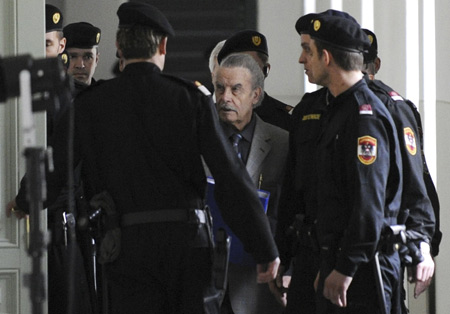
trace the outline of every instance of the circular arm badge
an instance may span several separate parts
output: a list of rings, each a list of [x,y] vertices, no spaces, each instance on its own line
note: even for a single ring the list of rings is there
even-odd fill
[[[365,165],[369,165],[375,162],[377,155],[377,139],[367,135],[368,136],[359,137],[358,140],[358,149],[357,147],[358,159]]]
[[[405,144],[408,151],[412,156],[416,155],[417,149],[416,144],[415,135],[412,129],[408,127],[404,128],[404,134]]]

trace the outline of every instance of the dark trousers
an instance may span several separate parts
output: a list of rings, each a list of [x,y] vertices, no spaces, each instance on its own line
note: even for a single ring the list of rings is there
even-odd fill
[[[68,248],[62,245],[53,245],[49,247],[48,254],[48,308],[49,314],[60,314],[67,313],[68,307],[68,296],[69,290],[68,271],[69,273],[68,263],[69,253]],[[75,272],[74,279],[75,279],[74,296],[74,306],[73,313],[78,314],[78,313],[87,314],[92,313],[90,292],[85,270],[83,265],[83,261],[81,253],[77,244],[75,255],[75,269],[70,270]]]
[[[62,214],[55,215],[49,217],[49,225],[52,237],[48,250],[48,310],[49,314],[62,314],[67,313],[68,307],[69,281],[69,272],[74,272],[73,307],[73,313],[92,314],[92,297],[86,271],[84,258],[80,249],[79,243],[69,243],[69,247],[65,245],[62,221]],[[70,245],[74,245],[74,257],[70,256]],[[74,267],[69,270],[69,260],[71,257]]]
[[[287,298],[287,306],[284,313],[287,314],[308,314],[315,313],[316,309],[316,293],[314,289],[314,281],[319,270],[320,262],[319,252],[314,251],[312,248],[304,246],[300,246],[298,255],[295,258],[293,262],[293,267],[291,281],[288,291]]]
[[[181,223],[157,223],[130,226],[122,229],[121,253],[117,259],[106,266],[109,290],[110,314],[131,314],[187,314],[218,313],[218,303],[213,298],[205,304],[204,298],[214,292],[211,277],[211,249],[205,237],[206,231],[204,227],[193,224]]]
[[[376,284],[376,274],[374,268],[374,262],[372,261],[360,265],[347,292],[347,308],[341,308],[333,304],[323,296],[323,285],[325,279],[333,269],[326,261],[322,260],[321,267],[321,275],[317,294],[318,296],[317,314],[382,314],[381,306]],[[387,314],[396,314],[401,313],[399,295],[398,289],[401,278],[400,273],[400,263],[398,253],[389,256],[380,254],[380,265],[383,281],[383,285],[386,304],[385,304]]]

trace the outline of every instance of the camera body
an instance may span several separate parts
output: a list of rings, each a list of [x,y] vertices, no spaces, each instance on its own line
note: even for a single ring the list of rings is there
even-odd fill
[[[20,86],[19,77],[21,71],[26,70],[30,72],[31,78],[31,91],[33,98],[33,111],[41,111],[46,110],[53,111],[57,111],[59,102],[55,98],[69,94],[70,96],[73,89],[73,80],[67,74],[60,58],[52,58],[34,59],[29,55],[23,55],[14,57],[0,58],[0,102],[5,102],[8,98],[20,96]]]

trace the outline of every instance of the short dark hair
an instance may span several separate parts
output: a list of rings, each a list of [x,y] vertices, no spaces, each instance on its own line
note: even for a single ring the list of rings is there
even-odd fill
[[[364,58],[362,52],[352,52],[340,49],[333,46],[325,42],[318,39],[314,39],[318,51],[319,57],[321,57],[324,49],[330,52],[334,59],[337,65],[346,71],[363,70],[363,64]]]
[[[366,72],[367,74],[374,75],[376,74],[376,67],[374,61],[370,61],[372,62],[365,63],[363,68],[363,72]]]
[[[62,30],[57,30],[59,31],[56,31],[57,38],[60,40],[64,38],[64,34]]]
[[[263,64],[263,66],[266,66],[268,64],[269,60],[269,56],[261,52],[257,51],[257,54],[258,56],[261,60]]]
[[[141,58],[150,58],[154,56],[161,41],[164,36],[160,33],[151,28],[144,26],[139,25],[135,25],[131,27],[120,27],[117,32],[116,37],[118,44],[119,48],[122,52],[122,56],[126,59]]]

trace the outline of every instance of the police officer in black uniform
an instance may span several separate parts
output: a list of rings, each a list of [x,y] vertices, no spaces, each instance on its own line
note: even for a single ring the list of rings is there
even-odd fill
[[[218,313],[218,301],[211,293],[211,237],[208,211],[204,209],[206,179],[201,158],[203,156],[216,181],[215,198],[226,222],[239,237],[258,263],[258,282],[267,282],[274,278],[279,264],[278,253],[256,191],[242,164],[223,135],[215,108],[210,96],[201,86],[161,73],[164,64],[168,36],[175,33],[163,14],[153,6],[144,3],[126,2],[118,8],[119,24],[117,43],[119,56],[124,59],[124,72],[117,78],[97,83],[81,93],[75,100],[74,162],[82,160],[82,179],[88,199],[107,193],[111,197],[116,214],[108,220],[121,229],[121,241],[112,244],[122,249],[105,264],[110,295],[110,313]],[[48,201],[52,201],[65,181],[66,144],[61,141],[54,145],[55,172],[48,175]]]
[[[98,47],[100,43],[101,35],[101,31],[98,27],[86,22],[79,22],[66,25],[63,30],[65,36],[67,40],[65,52],[68,58],[67,71],[74,79],[74,84],[75,88],[74,97],[88,86],[96,82],[93,76],[99,60],[99,56]]]
[[[46,47],[46,58],[51,58],[56,57],[64,51],[66,40],[62,31],[63,29],[63,15],[60,9],[55,6],[46,3],[45,9],[46,27],[45,41]]]
[[[292,126],[289,139],[289,152],[287,169],[292,169],[286,173],[281,196],[277,227],[276,240],[280,254],[281,262],[277,288],[272,286],[273,291],[281,291],[283,272],[288,269],[292,276],[287,294],[286,314],[295,313],[309,314],[316,311],[316,298],[313,284],[320,267],[320,255],[316,231],[317,201],[317,180],[316,176],[317,168],[316,160],[317,140],[320,133],[320,128],[329,104],[335,97],[324,87],[314,92],[305,94],[298,105],[294,109],[292,115]],[[354,19],[344,12],[333,10],[328,10],[324,12],[308,14],[299,18],[294,26],[299,34],[308,34],[311,20],[320,15],[336,15]],[[304,63],[302,56],[298,63]]]
[[[396,311],[399,303],[395,298],[400,276],[400,264],[397,252],[380,251],[378,246],[384,230],[397,222],[397,216],[400,207],[402,178],[401,161],[395,126],[387,110],[376,96],[369,90],[361,72],[363,61],[362,52],[371,45],[357,22],[341,17],[321,15],[312,20],[307,34],[301,34],[304,53],[301,58],[310,81],[326,87],[335,98],[330,103],[320,131],[317,147],[317,191],[318,195],[317,226],[318,239],[321,252],[321,261],[317,290],[318,296],[317,313],[378,313]]]
[[[369,87],[385,105],[396,124],[402,157],[403,171],[403,189],[401,219],[407,228],[407,240],[413,243],[422,254],[423,261],[418,260],[406,266],[412,266],[412,281],[416,281],[415,297],[425,290],[430,283],[434,270],[434,263],[430,253],[430,244],[437,255],[441,234],[438,225],[435,233],[435,212],[439,217],[439,202],[435,188],[427,168],[423,148],[423,142],[422,129],[419,112],[412,102],[405,99],[390,87],[374,77],[381,64],[378,54],[377,40],[375,34],[369,30],[363,29],[370,39],[371,45],[364,58],[366,77],[366,81]],[[414,252],[408,252],[408,255],[414,256]],[[406,308],[403,313],[407,313]]]
[[[266,79],[269,74],[270,70],[268,47],[266,37],[262,34],[253,30],[243,30],[234,34],[226,40],[217,57],[218,64],[228,55],[239,52],[250,54],[259,64]],[[290,125],[290,111],[294,108],[270,96],[265,91],[262,103],[254,110],[260,118],[269,123],[289,131]]]

